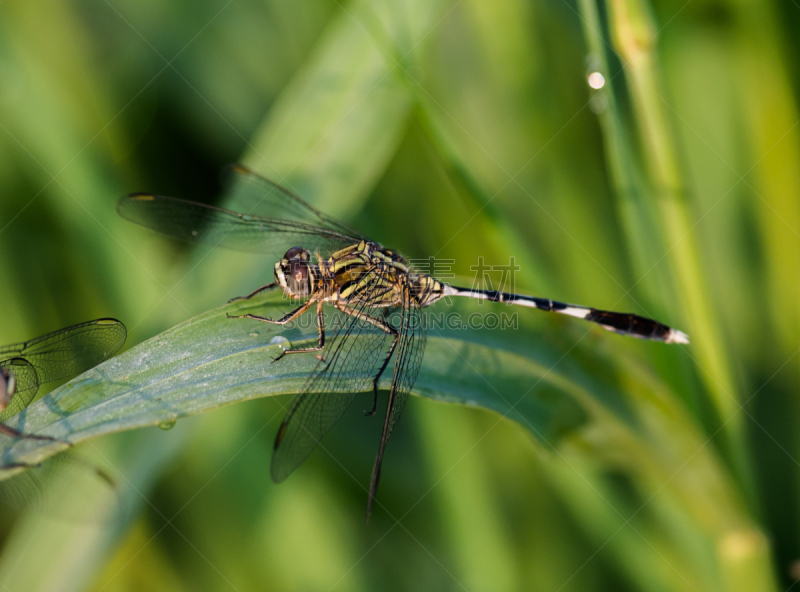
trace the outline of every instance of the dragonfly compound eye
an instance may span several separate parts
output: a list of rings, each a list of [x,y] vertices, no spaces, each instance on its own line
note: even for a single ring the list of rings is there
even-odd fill
[[[308,250],[302,247],[298,247],[294,247],[288,250],[285,255],[284,258],[288,260],[299,259],[307,262],[310,258],[310,254]]]
[[[0,411],[4,410],[7,406],[10,400],[13,395],[14,387],[13,375],[8,372],[8,370],[3,369],[0,373]]]
[[[287,285],[292,294],[297,297],[306,297],[311,293],[310,284],[310,276],[308,264],[303,261],[296,261],[289,261],[288,272],[286,275]]]

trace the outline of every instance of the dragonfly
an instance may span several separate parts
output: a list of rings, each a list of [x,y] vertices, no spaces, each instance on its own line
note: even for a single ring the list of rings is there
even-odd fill
[[[276,288],[301,305],[278,320],[252,314],[231,316],[284,326],[313,309],[318,329],[317,343],[310,347],[283,349],[276,361],[288,355],[317,355],[318,362],[289,407],[275,437],[270,474],[276,484],[286,479],[307,457],[353,402],[357,392],[373,391],[371,415],[376,414],[379,379],[391,368],[391,382],[381,436],[368,490],[367,521],[372,513],[386,444],[402,412],[420,370],[426,342],[426,324],[423,309],[446,297],[462,297],[515,304],[587,320],[616,333],[668,343],[688,343],[687,335],[660,322],[634,314],[607,311],[519,294],[452,286],[424,273],[416,272],[407,258],[320,212],[296,194],[240,165],[230,167],[226,208],[166,196],[137,193],[121,198],[116,209],[124,219],[171,237],[190,242],[280,257],[274,266],[274,281],[241,298],[247,299]],[[323,305],[333,307],[344,320],[326,332]]]
[[[17,438],[42,439],[53,440],[49,437],[24,433],[5,425],[6,421],[23,410],[32,402],[41,384],[74,376],[87,370],[114,355],[125,343],[127,331],[123,323],[114,318],[101,318],[67,327],[24,342],[0,346],[0,433]]]

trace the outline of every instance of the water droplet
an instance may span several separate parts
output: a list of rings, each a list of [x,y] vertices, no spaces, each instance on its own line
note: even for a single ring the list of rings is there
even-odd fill
[[[588,77],[588,83],[591,88],[598,90],[605,86],[605,78],[599,71],[595,71],[590,73]]]
[[[176,424],[177,419],[169,419],[171,420],[166,420],[161,422],[157,424],[157,427],[162,430],[167,431],[173,428]]]

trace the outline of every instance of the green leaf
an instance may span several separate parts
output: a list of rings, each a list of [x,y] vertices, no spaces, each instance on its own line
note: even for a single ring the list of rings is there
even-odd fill
[[[514,343],[508,330],[493,336],[476,332],[459,332],[456,338],[432,328],[421,372],[413,392],[436,401],[473,406],[496,412],[524,427],[542,445],[538,448],[571,467],[589,467],[576,474],[595,491],[609,486],[590,474],[599,469],[631,475],[637,488],[660,492],[658,503],[666,509],[680,507],[682,511],[670,519],[679,529],[696,529],[721,547],[743,538],[761,543],[763,536],[755,530],[716,455],[704,445],[708,443],[663,384],[634,361],[619,355],[620,374],[615,377],[600,367],[611,357],[616,337],[608,336],[586,348],[597,350],[593,358],[576,349],[572,362],[564,363],[553,354]],[[4,463],[37,463],[71,445],[111,433],[160,424],[171,425],[182,418],[247,399],[300,392],[317,362],[316,355],[290,355],[273,364],[282,347],[316,341],[315,327],[287,328],[248,319],[230,319],[227,314],[251,313],[276,318],[291,306],[276,289],[261,298],[231,303],[184,322],[89,371],[36,402],[10,423],[18,429],[59,438],[56,442],[2,439],[0,449]],[[618,516],[602,504],[593,511],[593,516],[604,510],[606,523]],[[681,570],[693,571],[693,558],[681,558]],[[8,469],[0,477],[11,476],[20,469]],[[651,529],[647,519],[636,528]],[[582,497],[571,500],[580,509]]]
[[[413,393],[438,401],[489,409],[519,423],[541,443],[544,450],[571,454],[635,475],[650,487],[661,487],[714,537],[726,532],[732,524],[744,528],[750,523],[714,453],[705,449],[704,438],[663,384],[634,361],[619,355],[620,375],[608,376],[598,365],[605,365],[613,347],[596,341],[589,349],[600,350],[592,360],[575,351],[575,360],[594,371],[588,375],[575,363],[563,363],[550,352],[539,351],[514,343],[507,330],[490,340],[486,333],[459,332],[456,339],[432,327],[422,368]],[[248,399],[301,392],[318,359],[313,355],[292,355],[272,363],[283,347],[317,341],[315,326],[291,329],[248,319],[230,319],[228,315],[251,313],[276,319],[291,306],[277,289],[260,298],[231,303],[184,322],[89,371],[41,399],[10,421],[11,427],[60,439],[54,442],[5,438],[0,443],[0,457],[4,463],[36,463],[78,442],[111,433],[174,422],[188,416]],[[683,467],[684,459],[692,454],[692,465]],[[0,475],[5,478],[19,469],[10,469]],[[379,384],[383,390],[389,386],[388,377]]]
[[[312,355],[293,355],[272,363],[290,337],[292,343],[316,339],[315,328],[301,331],[246,319],[230,319],[227,315],[250,313],[276,318],[285,310],[287,302],[277,290],[259,300],[234,302],[186,321],[87,372],[38,401],[9,421],[9,425],[26,432],[52,436],[56,441],[2,439],[0,457],[4,463],[37,463],[73,444],[111,433],[173,422],[181,418],[242,400],[300,392],[318,360]],[[504,350],[457,339],[433,336],[428,342],[425,361],[414,392],[436,400],[482,407],[503,413],[522,424],[543,441],[550,442],[584,422],[585,415],[572,396],[583,388],[548,368],[547,364]],[[520,401],[518,384],[534,384],[538,387]],[[2,478],[17,471],[11,470],[0,473]],[[388,379],[381,381],[381,388],[388,388]]]
[[[636,363],[620,355],[620,373],[612,383],[599,366],[589,375],[572,362],[560,366],[558,357],[513,344],[508,331],[489,341],[485,334],[472,333],[482,344],[441,334],[434,328],[414,393],[434,400],[473,406],[493,411],[519,423],[542,444],[541,449],[566,461],[570,467],[586,465],[629,474],[644,491],[659,491],[665,508],[681,507],[681,513],[670,518],[682,528],[696,529],[720,546],[744,538],[761,543],[764,537],[755,530],[716,455],[706,447],[707,442],[664,385]],[[316,340],[315,329],[286,328],[247,319],[230,319],[228,315],[248,312],[274,318],[284,313],[289,304],[276,289],[262,298],[231,303],[184,322],[89,371],[33,404],[10,423],[18,429],[59,438],[55,442],[2,439],[0,451],[4,463],[37,463],[72,444],[111,433],[160,424],[171,425],[182,418],[241,400],[300,392],[318,360],[312,355],[287,356],[274,364],[272,360],[289,341],[293,346]],[[595,366],[609,359],[612,347],[609,341],[591,344],[600,351],[594,359]],[[593,361],[576,350],[575,359],[592,368]],[[0,478],[11,476],[20,468],[3,471]],[[684,569],[691,570],[692,558],[688,557]]]

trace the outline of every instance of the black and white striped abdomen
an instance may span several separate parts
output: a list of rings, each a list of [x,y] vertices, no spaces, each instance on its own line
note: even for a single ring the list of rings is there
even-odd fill
[[[630,313],[621,313],[574,305],[542,298],[494,291],[480,291],[454,287],[444,284],[443,289],[443,296],[461,296],[498,302],[515,304],[566,315],[593,322],[608,330],[625,335],[641,338],[662,341],[666,343],[689,343],[689,337],[684,333],[655,320]]]

